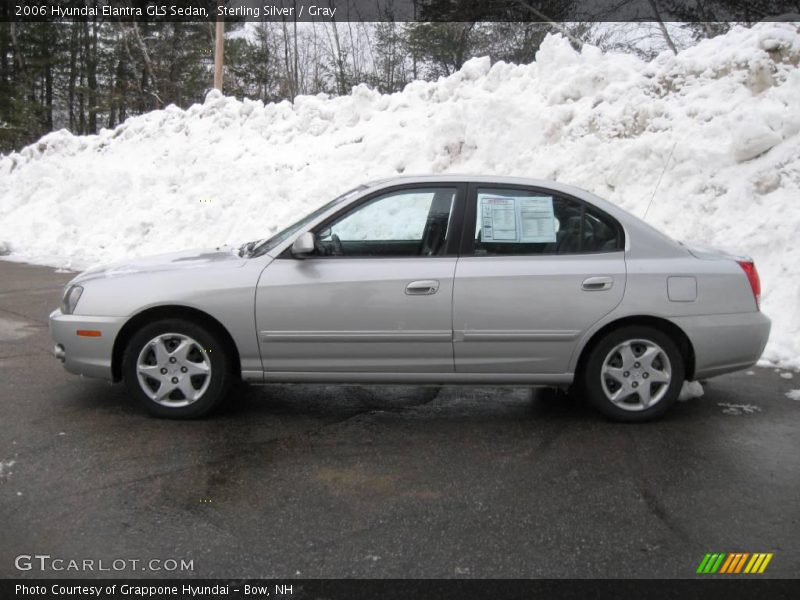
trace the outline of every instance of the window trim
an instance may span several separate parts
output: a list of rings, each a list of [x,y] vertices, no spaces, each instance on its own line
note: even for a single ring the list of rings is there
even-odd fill
[[[348,213],[355,211],[365,204],[372,202],[380,197],[407,190],[422,190],[455,189],[455,196],[452,210],[451,221],[452,234],[445,247],[445,253],[434,256],[413,255],[409,256],[397,255],[348,256],[344,255],[329,255],[323,256],[313,255],[301,258],[291,255],[291,244],[282,251],[277,258],[289,258],[295,260],[316,260],[345,259],[354,260],[377,259],[432,259],[450,257],[458,257],[463,237],[462,232],[468,184],[464,182],[435,182],[425,183],[417,182],[399,184],[378,189],[360,198],[345,206],[320,222],[303,231],[315,233],[323,230]]]
[[[546,257],[608,254],[625,251],[627,242],[625,229],[618,220],[592,203],[570,194],[549,188],[519,184],[510,184],[486,182],[473,182],[468,185],[462,229],[460,256],[465,258],[470,257],[478,258],[491,257]],[[596,250],[573,252],[561,254],[553,253],[539,253],[535,254],[526,252],[479,255],[475,253],[475,228],[477,216],[477,201],[479,189],[508,190],[516,190],[562,198],[577,203],[581,208],[581,247],[583,243],[583,234],[584,222],[587,210],[596,213],[609,222],[619,237],[620,243],[617,249],[601,251]]]

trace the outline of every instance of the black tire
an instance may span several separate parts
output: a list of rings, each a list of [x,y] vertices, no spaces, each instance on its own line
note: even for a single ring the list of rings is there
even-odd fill
[[[661,417],[677,401],[684,379],[684,361],[679,348],[675,341],[667,334],[655,328],[644,326],[627,326],[609,332],[591,349],[587,358],[585,370],[581,377],[581,386],[585,395],[596,409],[611,420],[622,422],[643,422]],[[626,342],[633,342],[634,358],[639,350],[646,347],[643,342],[649,342],[662,350],[668,360],[667,366],[660,355],[656,360],[656,369],[663,373],[668,366],[671,376],[668,383],[654,383],[651,370],[647,375],[648,379],[642,379],[647,368],[624,370],[622,374],[628,373],[623,384],[619,384],[613,377],[603,376],[604,362],[609,358],[609,367],[622,367],[622,354],[615,354],[614,358],[610,357],[610,353]],[[614,403],[606,393],[606,389],[613,393],[618,389],[636,383],[637,390],[625,388],[631,392],[626,401]],[[645,408],[638,392],[643,390],[646,384],[651,392],[655,390],[653,398],[660,396],[655,402]]]
[[[132,336],[124,352],[122,367],[123,379],[130,395],[138,400],[151,415],[162,418],[181,419],[199,418],[209,414],[221,404],[234,382],[231,360],[219,335],[192,321],[176,318],[170,318],[154,322],[143,327]],[[164,366],[178,369],[172,382],[180,379],[182,386],[186,378],[198,397],[193,400],[188,400],[182,390],[175,389],[159,403],[145,392],[143,386],[151,387],[151,393],[157,394],[160,386],[156,380],[144,376],[145,382],[140,383],[137,363],[146,346],[161,335],[166,347],[187,338],[195,344],[187,343],[192,349],[186,360],[201,366],[210,365],[209,375],[182,374],[177,358],[174,366],[170,364]],[[157,362],[154,350],[148,350],[144,360],[155,367]],[[168,334],[176,334],[172,338]]]

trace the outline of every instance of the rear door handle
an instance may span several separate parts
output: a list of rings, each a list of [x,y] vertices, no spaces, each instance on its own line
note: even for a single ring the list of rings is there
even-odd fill
[[[409,283],[404,290],[407,295],[431,295],[436,293],[439,288],[439,280],[419,280]]]
[[[581,287],[585,291],[601,291],[610,289],[613,285],[613,278],[609,276],[598,276],[594,277],[590,277],[584,280]]]

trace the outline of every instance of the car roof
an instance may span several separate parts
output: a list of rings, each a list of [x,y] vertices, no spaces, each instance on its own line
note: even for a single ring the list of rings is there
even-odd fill
[[[405,174],[369,181],[365,185],[369,187],[384,187],[388,185],[408,183],[442,183],[465,182],[534,185],[543,186],[564,185],[551,180],[546,180],[515,176],[495,175],[461,174]]]
[[[373,180],[364,184],[365,189],[371,191],[395,185],[423,183],[474,183],[522,185],[547,188],[589,199],[593,202],[607,208],[607,201],[584,189],[552,180],[539,179],[515,176],[499,175],[455,174],[407,174]]]

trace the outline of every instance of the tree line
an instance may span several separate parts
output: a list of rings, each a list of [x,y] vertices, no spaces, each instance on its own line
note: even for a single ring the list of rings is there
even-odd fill
[[[91,21],[69,23],[15,23],[6,18],[11,7],[5,2],[0,9],[0,153],[18,149],[54,129],[65,128],[77,134],[94,134],[101,128],[113,128],[128,117],[173,104],[185,108],[204,99],[213,78],[214,23]],[[648,55],[667,47],[677,51],[663,22],[651,34],[661,40],[657,44],[620,40],[606,24],[556,22],[560,15],[554,7],[551,22],[391,22],[364,23],[360,22],[300,23],[293,21],[226,24],[224,90],[227,95],[268,101],[292,100],[301,94],[343,95],[362,82],[384,93],[399,91],[412,80],[451,75],[473,56],[489,56],[492,61],[531,63],[547,32],[562,32],[577,47],[586,42]],[[718,24],[713,28],[698,25],[691,30],[695,38],[716,35],[728,27]]]

